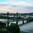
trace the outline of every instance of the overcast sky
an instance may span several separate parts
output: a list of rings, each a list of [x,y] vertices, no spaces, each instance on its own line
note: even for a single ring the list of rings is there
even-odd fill
[[[0,0],[0,13],[6,13],[7,12],[14,13],[18,12],[19,13],[32,13],[33,11],[33,0]]]

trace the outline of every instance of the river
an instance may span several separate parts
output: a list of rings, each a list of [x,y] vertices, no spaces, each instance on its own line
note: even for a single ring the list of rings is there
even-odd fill
[[[20,30],[21,31],[26,32],[33,33],[33,20],[32,22],[19,26]],[[6,23],[7,19],[0,19],[0,21],[3,21],[1,22]],[[22,22],[22,21],[19,21],[18,25],[23,23]],[[12,23],[16,23],[16,21],[12,21],[14,22],[10,22]],[[25,23],[27,22],[25,21],[24,21]],[[10,24],[9,23],[9,25],[10,25]]]

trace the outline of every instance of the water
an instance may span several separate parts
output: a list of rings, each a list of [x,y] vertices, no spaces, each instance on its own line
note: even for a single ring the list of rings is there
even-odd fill
[[[29,32],[29,33],[33,33],[33,22],[29,22],[31,23],[28,23],[22,26],[20,26],[20,31]]]
[[[25,24],[21,26],[19,26],[20,30],[21,31],[26,32],[33,33],[33,20],[32,22]],[[7,19],[0,19],[0,21],[2,21],[4,23],[8,22],[7,21]],[[19,21],[18,25],[23,23],[22,22],[22,21]],[[10,25],[12,23],[16,23],[16,21],[14,21],[9,24]],[[26,21],[23,22],[26,23]]]

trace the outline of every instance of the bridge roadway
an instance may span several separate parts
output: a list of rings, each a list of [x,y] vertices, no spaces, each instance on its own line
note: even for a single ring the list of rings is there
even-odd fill
[[[24,22],[26,20],[27,22],[32,19],[28,18],[30,19],[26,18],[28,19],[4,19],[0,19],[1,22],[5,22],[5,23],[9,22],[13,22],[17,21],[20,22],[18,21],[23,21]],[[18,22],[16,22],[16,23],[17,23]]]
[[[29,23],[31,19],[30,20],[28,19],[20,19],[18,20],[9,20],[9,22],[16,22],[17,25],[19,21],[22,21],[22,24],[19,25],[20,26],[23,24],[25,24],[24,21],[26,20],[26,23]],[[7,23],[7,22],[6,21],[6,23]]]
[[[28,23],[29,20],[33,20],[33,17],[21,17],[21,19],[15,19],[15,17],[11,19],[1,19],[0,21],[8,23],[7,22],[8,20],[8,22],[19,21],[23,21],[23,24],[25,19]],[[16,22],[16,23],[17,23],[18,22]]]
[[[10,22],[19,21],[23,21],[23,19],[16,19],[18,20],[14,19],[8,19],[10,20],[6,19],[0,19],[1,22],[5,22],[9,21]],[[26,20],[25,18],[24,20]]]
[[[1,19],[0,21],[6,23],[10,22],[8,23],[12,22],[16,22],[17,25],[19,21],[22,21],[22,24],[19,25],[20,26],[23,24],[25,24],[24,21],[26,21],[26,23],[30,22],[32,20],[33,20],[32,18],[27,18],[23,19]],[[7,27],[7,24],[6,25]]]
[[[9,22],[13,22],[13,21],[16,21],[16,24],[18,24],[18,21],[23,21],[23,24],[24,24],[24,20],[26,20],[28,24],[28,22],[33,20],[33,18],[29,18],[30,17],[32,16],[32,14],[30,15],[30,14],[28,15],[28,14],[19,14],[20,13],[12,14],[12,15],[11,14],[9,15],[9,12],[8,11],[6,15],[2,15],[0,17],[3,16],[5,18],[4,16],[7,16],[9,19],[10,15],[13,16],[15,18],[16,17],[18,18],[18,16],[21,17],[21,19],[13,19],[13,20],[9,20],[8,18],[7,20],[3,20],[4,23],[6,21],[7,24],[9,26]],[[28,17],[28,18],[27,17]],[[23,18],[23,19],[22,19]]]

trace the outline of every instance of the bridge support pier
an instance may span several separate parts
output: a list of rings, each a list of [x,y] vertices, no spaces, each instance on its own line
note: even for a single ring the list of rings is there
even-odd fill
[[[9,23],[7,23],[6,26],[9,27]]]
[[[27,24],[29,21],[30,20],[27,20]]]
[[[16,24],[18,24],[18,21],[16,21]]]
[[[28,19],[27,22],[28,24]]]
[[[13,21],[15,20],[15,15],[12,16],[14,16]]]
[[[5,27],[9,27],[9,22],[8,24],[7,22]]]
[[[23,19],[23,23],[24,25],[24,21]]]

